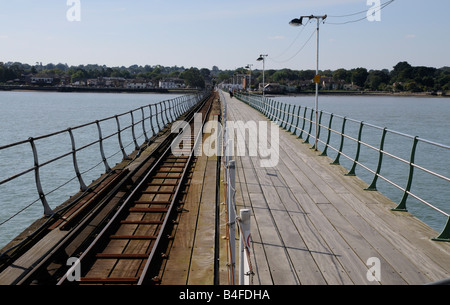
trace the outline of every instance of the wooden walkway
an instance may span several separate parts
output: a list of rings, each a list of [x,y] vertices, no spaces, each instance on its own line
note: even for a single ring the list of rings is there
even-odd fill
[[[312,149],[310,144],[303,144],[301,140],[279,128],[279,163],[274,167],[260,167],[260,157],[247,156],[235,156],[236,166],[237,209],[251,208],[252,264],[255,274],[252,278],[253,284],[286,284],[290,285],[305,284],[329,284],[333,285],[348,284],[424,284],[450,277],[450,243],[431,241],[439,234],[408,213],[389,211],[397,205],[378,192],[363,191],[368,186],[357,177],[343,176],[347,172],[340,166],[330,165],[331,160],[327,157],[321,157]],[[247,105],[226,94],[221,94],[228,104],[228,121],[269,121],[266,117]],[[256,139],[251,139],[253,146]]]

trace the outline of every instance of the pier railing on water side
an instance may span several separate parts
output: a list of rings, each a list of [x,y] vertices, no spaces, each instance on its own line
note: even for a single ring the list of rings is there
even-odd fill
[[[392,211],[407,211],[407,200],[409,195],[446,218],[446,223],[440,235],[432,240],[450,242],[450,214],[421,197],[411,191],[414,181],[413,176],[418,174],[417,169],[427,175],[436,178],[448,189],[450,185],[450,177],[416,164],[418,144],[428,145],[423,154],[429,154],[431,150],[441,149],[450,154],[450,146],[445,145],[403,133],[323,111],[319,111],[317,142],[323,144],[322,156],[327,156],[328,149],[335,151],[336,157],[332,164],[340,164],[341,155],[351,161],[350,169],[347,175],[355,175],[357,165],[369,172],[372,176],[372,181],[366,190],[371,191],[377,190],[377,182],[380,178],[402,192],[401,199],[397,207]],[[235,96],[260,112],[271,120],[277,122],[279,126],[304,140],[304,143],[309,143],[311,138],[315,140],[315,132],[313,128],[315,121],[313,117],[315,109],[281,102],[265,97],[246,93],[236,92]],[[383,159],[386,155],[407,167],[407,173],[398,179],[403,179],[405,186],[403,187],[398,183],[392,181],[392,177],[387,177],[381,173],[384,164]],[[387,151],[385,147],[387,143],[386,135],[400,137],[394,141],[394,148],[397,141],[410,141],[409,157],[405,156],[401,157],[399,151],[395,154]],[[346,131],[348,123],[358,124],[354,135]],[[365,163],[362,162],[361,148],[366,149]],[[377,145],[374,140],[377,133],[382,135]],[[370,151],[375,154],[372,160],[367,159],[367,155]],[[353,146],[350,152],[346,152],[345,147]],[[341,123],[336,126],[335,119],[339,119]],[[321,140],[321,130],[324,135]],[[372,161],[372,168],[368,165]],[[368,136],[367,141],[362,140]],[[325,116],[329,118],[324,120]],[[395,176],[395,173],[389,175]],[[348,140],[352,141],[347,144]]]
[[[0,227],[26,211],[26,210],[40,201],[43,207],[44,215],[51,217],[62,210],[54,211],[48,201],[47,196],[73,181],[78,180],[80,191],[87,192],[90,190],[84,181],[83,176],[94,169],[103,164],[106,173],[112,173],[108,160],[118,154],[122,154],[123,160],[131,160],[124,149],[134,145],[135,150],[141,151],[152,143],[152,138],[168,125],[201,101],[206,92],[196,94],[181,96],[145,106],[120,114],[60,131],[6,145],[0,146],[0,157],[9,150],[13,150],[12,156],[23,151],[28,144],[31,149],[34,166],[0,180],[0,186],[6,186],[7,190],[9,185],[14,184],[19,178],[28,174],[33,175],[38,198],[24,206],[17,207],[18,211],[14,211],[5,219],[0,219]],[[73,176],[64,181],[58,181],[59,185],[53,185],[51,190],[45,193],[40,172],[42,168],[54,163],[66,157],[70,157],[73,168]],[[53,138],[63,146],[61,136],[70,138],[71,147],[68,151],[45,162],[39,162],[40,155],[37,149],[37,143]],[[84,162],[76,155],[98,144],[98,163],[85,171],[80,171],[79,164]],[[81,135],[92,132],[89,127],[98,132],[98,139],[78,148],[74,134]],[[109,156],[105,155],[104,145],[107,140],[117,142],[119,149]],[[113,126],[111,133],[104,135],[102,125],[109,123]],[[127,117],[132,121],[127,127],[121,127],[120,120]],[[10,166],[15,162],[24,162],[24,160],[16,159],[0,158],[0,160],[8,160]],[[138,143],[138,139],[143,137],[144,141],[140,146]],[[23,202],[23,198],[14,198],[16,202]],[[57,149],[53,143],[53,146],[47,149]],[[63,208],[71,207],[73,203]],[[60,205],[63,202],[55,202]],[[136,135],[139,129],[140,134]],[[4,211],[5,206],[1,205]]]
[[[227,208],[227,236],[228,246],[227,244],[229,284],[235,285],[236,256],[235,252],[236,224],[237,223],[239,235],[239,270],[238,274],[239,280],[239,285],[249,285],[253,283],[254,272],[251,264],[250,251],[250,242],[251,238],[250,231],[250,209],[241,209],[238,217],[236,214],[236,202],[235,198],[236,192],[235,178],[236,172],[235,160],[232,160],[234,145],[234,140],[230,136],[231,134],[227,127],[227,105],[226,100],[222,95],[221,99],[222,103],[223,123],[222,129],[223,131],[223,153],[222,164],[224,168],[225,204]],[[221,90],[220,94],[224,94]]]

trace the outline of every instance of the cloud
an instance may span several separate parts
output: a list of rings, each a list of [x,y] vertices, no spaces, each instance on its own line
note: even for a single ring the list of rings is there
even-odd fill
[[[416,38],[416,35],[414,34],[407,34],[405,37],[408,39],[412,39]]]
[[[282,40],[286,38],[285,36],[281,35],[277,35],[273,36],[269,36],[268,39],[271,40]]]

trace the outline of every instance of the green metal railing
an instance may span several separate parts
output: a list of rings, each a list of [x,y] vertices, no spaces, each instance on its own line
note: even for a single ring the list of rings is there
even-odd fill
[[[396,190],[401,192],[401,199],[393,211],[407,211],[407,201],[410,196],[447,219],[442,232],[432,240],[450,242],[450,214],[446,212],[436,204],[429,203],[437,199],[424,199],[422,195],[418,195],[423,187],[420,183],[427,179],[435,179],[437,190],[433,195],[450,189],[450,174],[437,173],[446,168],[430,169],[430,166],[419,165],[416,160],[419,156],[418,151],[420,145],[422,162],[426,163],[427,156],[431,156],[431,151],[442,150],[447,153],[438,154],[449,156],[450,146],[445,145],[364,122],[319,110],[318,120],[317,143],[324,146],[320,156],[328,156],[330,149],[334,152],[333,165],[343,165],[340,157],[345,157],[349,170],[346,175],[352,176],[356,175],[357,166],[366,170],[370,181],[367,191],[376,191],[379,179],[381,179]],[[309,143],[315,136],[313,116],[315,109],[287,103],[256,95],[238,92],[234,96],[259,111],[271,120],[276,122],[279,126],[295,135],[305,143]],[[409,151],[398,151],[400,147],[410,147]],[[390,169],[394,161],[397,165],[396,170]],[[386,146],[393,148],[397,152],[393,153]],[[412,179],[419,174],[420,178]],[[418,191],[412,191],[414,186]],[[386,174],[381,173],[386,170]],[[394,182],[399,180],[403,182]]]

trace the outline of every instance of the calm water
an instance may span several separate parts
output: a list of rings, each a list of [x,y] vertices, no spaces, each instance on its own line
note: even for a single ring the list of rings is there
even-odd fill
[[[415,136],[446,145],[450,145],[450,98],[426,97],[355,96],[319,96],[319,109],[334,114],[331,127],[335,131],[342,131],[343,116],[359,121],[347,120],[345,127],[345,133],[357,140],[360,125],[360,121],[406,134],[411,136],[400,135],[392,132],[386,134],[384,150],[409,162]],[[450,214],[450,183],[427,173],[416,168],[413,176],[411,192],[445,212]],[[414,163],[450,178],[450,150],[418,141]],[[432,209],[410,195],[407,201],[407,209],[417,217],[437,231],[442,231],[448,218]],[[406,188],[409,171],[409,164],[401,162],[394,158],[384,155],[380,174],[393,182],[402,188]],[[398,204],[401,200],[404,192],[379,177],[376,188]],[[362,145],[360,152],[359,161],[372,170],[376,170],[379,156],[379,152]],[[371,126],[363,126],[361,141],[378,148],[381,140],[382,130]],[[314,109],[314,96],[299,96],[297,97],[274,97],[273,99],[296,105],[300,105]],[[343,153],[352,158],[356,157],[356,142],[345,138],[344,143]],[[356,166],[356,174],[368,184],[372,182],[374,175],[362,167]],[[331,133],[330,144],[338,149],[341,139],[339,134]],[[352,166],[353,161],[341,156],[340,163],[349,170]],[[322,118],[322,124],[328,126],[331,116],[324,114]],[[328,155],[333,161],[336,157],[338,152],[328,149]],[[320,139],[326,141],[328,132],[321,132]],[[319,143],[318,149],[323,151],[324,145]],[[314,124],[311,131],[314,135]],[[307,118],[311,114],[308,109]],[[310,144],[315,140],[311,139]]]
[[[117,94],[33,92],[0,92],[0,146],[59,131],[130,111],[140,107],[177,97],[179,95],[167,94]],[[36,191],[34,171],[0,186],[0,248],[9,242],[43,214],[43,208]],[[40,174],[43,189],[50,207],[55,208],[79,190],[80,186],[75,177],[71,154],[51,164],[41,167]],[[27,143],[14,148],[0,151],[0,181],[34,166],[31,144]],[[105,172],[99,151],[99,145],[95,144],[77,153],[78,164],[86,186]],[[35,142],[41,164],[71,151],[70,135],[66,132],[63,134]],[[73,134],[78,148],[98,140],[98,133],[96,125],[74,130]],[[105,152],[110,168],[123,159],[116,135],[104,141]],[[131,129],[122,132],[122,140],[127,155],[134,150]],[[101,124],[103,137],[117,131],[117,125],[114,119]],[[119,120],[121,129],[131,124],[131,115],[123,115]],[[136,128],[137,141],[140,146],[145,140],[142,129]],[[141,112],[134,112],[136,122],[142,118]],[[147,134],[151,136],[149,121],[146,127]],[[23,210],[18,216],[6,221],[11,216]],[[146,106],[144,114],[148,117],[149,113]],[[57,185],[61,187],[53,191]],[[69,183],[63,184],[71,179]]]
[[[45,93],[35,92],[0,92],[0,145],[3,145],[61,130],[114,115],[123,113],[139,107],[176,97],[176,95],[142,94]],[[450,115],[450,99],[440,98],[321,96],[319,100],[319,108],[329,112],[405,133],[449,145]],[[0,248],[20,233],[43,213],[42,205],[37,195],[33,172],[0,187],[0,223],[6,223],[0,226]],[[47,167],[42,167],[40,174],[46,197],[51,207],[55,208],[79,190],[78,180],[74,178],[72,156],[68,156]],[[448,201],[450,194],[449,182],[415,171],[412,191],[449,213],[450,209]],[[29,142],[14,149],[0,152],[0,180],[27,169],[33,167],[33,157]],[[450,177],[450,151],[418,143],[416,163]],[[79,166],[86,184],[99,177],[105,170],[99,158],[98,144],[77,154]],[[38,141],[37,146],[40,164],[71,150],[70,137],[65,133],[47,140]],[[423,221],[440,233],[447,219],[414,199],[408,199],[407,208]],[[384,157],[381,173],[401,186],[405,187],[409,167],[391,158]],[[386,138],[385,150],[408,160],[413,139],[388,134]],[[104,142],[106,156],[111,167],[123,159],[115,136]],[[94,126],[73,132],[78,147],[94,141],[98,138],[97,128]],[[400,200],[402,192],[380,179],[377,185],[379,190],[396,202]],[[277,100],[313,108],[314,104],[314,96],[303,96],[299,97],[276,97]],[[375,170],[379,154],[363,147],[360,156],[360,161]],[[380,144],[381,130],[372,128],[364,128],[362,140],[376,146]],[[127,154],[131,153],[135,148],[128,130],[123,133],[123,142]],[[346,126],[346,132],[356,138],[359,124],[348,122]],[[356,174],[369,184],[373,176],[358,166]],[[114,122],[102,124],[103,136],[118,129]],[[355,145],[349,141],[344,145],[344,153],[354,157]],[[332,128],[341,131],[342,119],[334,118]],[[119,120],[122,128],[131,123],[128,115]],[[339,137],[333,135],[330,143],[336,147],[339,142]],[[352,163],[342,157],[341,164],[349,169]],[[143,143],[142,131],[137,131],[138,143]],[[11,215],[24,210],[19,216],[5,222]],[[328,155],[333,159],[337,153],[329,149]],[[73,179],[55,191],[51,191],[69,179]],[[324,115],[323,124],[330,118]],[[321,139],[326,140],[326,134],[321,134]]]

